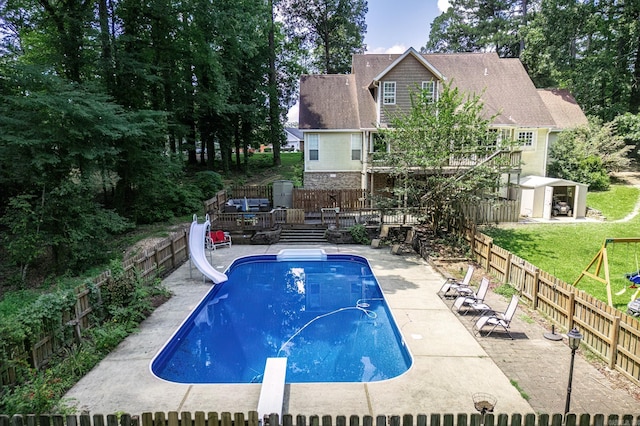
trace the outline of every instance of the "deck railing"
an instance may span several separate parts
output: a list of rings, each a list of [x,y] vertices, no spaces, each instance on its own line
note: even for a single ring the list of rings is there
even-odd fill
[[[471,168],[484,163],[490,165],[500,168],[502,170],[519,170],[521,167],[522,155],[522,151],[505,149],[499,150],[494,148],[475,151],[463,151],[450,154],[445,163],[438,166],[445,168]],[[373,172],[377,169],[388,169],[394,165],[389,161],[390,154],[383,152],[374,152],[368,154],[367,160],[369,167],[369,171]]]

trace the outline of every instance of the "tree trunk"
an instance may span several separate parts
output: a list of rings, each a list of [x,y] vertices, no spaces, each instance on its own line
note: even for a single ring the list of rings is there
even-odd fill
[[[273,0],[269,0],[270,16],[269,39],[269,108],[270,142],[272,146],[273,154],[273,166],[281,166],[280,143],[282,129],[280,125],[279,103],[278,96],[278,91],[276,79],[275,50],[275,38],[274,34],[275,28],[273,4]]]

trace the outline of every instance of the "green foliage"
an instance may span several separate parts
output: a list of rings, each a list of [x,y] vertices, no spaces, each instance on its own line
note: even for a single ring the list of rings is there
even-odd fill
[[[521,19],[517,12],[519,0],[486,1],[464,0],[451,0],[449,8],[433,21],[428,41],[423,50],[429,52],[463,52],[482,51],[490,49],[502,57],[518,57],[520,52],[520,33]]]
[[[390,148],[390,153],[381,153],[397,182],[394,188],[395,201],[402,207],[417,207],[424,204],[430,207],[427,219],[437,232],[448,227],[461,216],[455,209],[457,203],[472,202],[480,197],[491,195],[496,187],[500,176],[500,162],[507,158],[496,157],[493,164],[480,165],[470,170],[464,167],[454,171],[449,165],[451,158],[476,155],[482,158],[502,149],[509,149],[507,140],[500,147],[488,129],[491,120],[483,117],[484,106],[479,96],[463,94],[449,82],[445,85],[435,102],[428,91],[417,91],[411,95],[412,107],[408,113],[398,113],[392,116],[389,128],[378,128],[380,137]]]
[[[353,239],[357,244],[368,245],[371,243],[367,230],[365,226],[361,224],[357,224],[349,228],[349,231]]]
[[[530,398],[528,394],[522,390],[522,389],[517,381],[513,379],[510,379],[510,382],[516,389],[520,394],[522,398],[528,401]]]
[[[94,326],[85,331],[81,345],[66,346],[58,355],[49,361],[45,370],[36,371],[22,362],[11,359],[0,359],[4,363],[13,363],[17,369],[18,385],[0,391],[0,412],[11,415],[17,413],[66,413],[73,410],[69,402],[62,399],[63,394],[135,329],[138,325],[153,309],[152,298],[159,295],[166,297],[170,296],[159,280],[146,285],[134,273],[125,273],[120,263],[112,262],[112,277],[101,290],[103,309],[100,309],[97,287],[91,285]],[[75,302],[75,293],[72,289],[43,295],[13,315],[0,318],[0,356],[6,357],[6,348],[22,347],[24,340],[33,342],[45,330],[54,330],[59,341],[71,342],[70,328],[61,324],[62,313],[73,309]]]
[[[0,228],[0,237],[4,244],[6,250],[12,263],[20,269],[20,280],[22,284],[26,277],[27,270],[32,263],[44,253],[45,243],[42,233],[40,231],[40,215],[43,212],[39,212],[33,210],[38,207],[32,204],[33,196],[27,195],[20,195],[10,199],[7,208],[4,213],[0,218],[0,223],[7,228]]]
[[[90,335],[97,351],[103,354],[107,354],[112,350],[130,334],[132,330],[129,330],[126,323],[117,323],[112,321],[104,324],[103,326],[94,328],[90,330]]]
[[[567,87],[577,98],[578,104],[590,115],[595,115],[606,121],[611,121],[618,115],[627,111],[637,113],[640,102],[639,89],[635,82],[638,71],[638,47],[640,43],[637,5],[633,2],[590,2],[555,0],[543,0],[535,9],[531,8],[526,18],[526,25],[521,29],[526,47],[521,56],[522,61],[530,72],[537,87]]]
[[[506,298],[510,298],[514,295],[518,294],[518,290],[510,285],[511,284],[501,284],[493,290],[494,292],[495,293],[503,296]]]
[[[201,199],[206,200],[211,198],[215,196],[217,192],[223,189],[224,185],[223,180],[221,175],[215,172],[211,171],[197,172],[194,178],[194,184],[202,191]]]
[[[624,138],[625,144],[632,147],[632,151],[630,151],[630,156],[636,159],[636,162],[640,157],[640,113],[634,114],[627,113],[617,116],[613,121],[613,125],[615,129],[615,133]]]
[[[628,153],[632,147],[625,144],[624,139],[614,133],[613,123],[602,124],[599,120],[593,119],[588,125],[561,133],[556,143],[551,146],[550,151],[551,159],[548,168],[548,174],[553,177],[561,178],[588,184],[590,190],[606,190],[609,186],[609,178],[608,173],[628,167],[629,163]]]
[[[363,53],[365,49],[364,36],[366,29],[365,17],[368,10],[367,2],[363,0],[348,0],[336,2],[329,2],[322,0],[287,0],[280,2],[279,8],[284,17],[284,21],[290,37],[300,41],[300,46],[311,53],[311,61],[314,71],[323,74],[349,73],[351,65],[351,55],[358,53]]]

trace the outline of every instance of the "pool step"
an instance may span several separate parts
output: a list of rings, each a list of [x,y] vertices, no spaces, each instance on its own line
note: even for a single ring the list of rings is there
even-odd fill
[[[328,241],[325,237],[325,229],[321,228],[305,228],[287,229],[283,228],[281,231],[279,242],[293,244],[298,243],[302,244],[313,243],[325,243]]]
[[[287,358],[282,357],[276,358],[267,358],[264,371],[261,390],[257,409],[260,423],[264,426],[268,423],[269,416],[272,414],[277,414],[280,423],[282,419],[282,410],[284,398],[284,391],[286,374]]]

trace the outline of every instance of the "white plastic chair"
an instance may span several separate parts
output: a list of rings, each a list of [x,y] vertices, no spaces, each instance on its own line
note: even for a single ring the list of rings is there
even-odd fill
[[[481,331],[484,326],[493,326],[489,332],[484,336],[486,337],[490,335],[498,326],[502,327],[513,341],[513,337],[509,331],[510,325],[516,311],[518,303],[518,295],[513,295],[511,300],[504,313],[494,313],[490,315],[482,315],[473,326],[474,334],[482,336]]]

